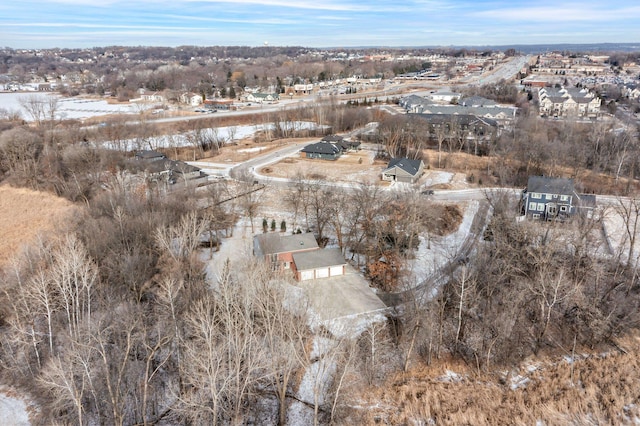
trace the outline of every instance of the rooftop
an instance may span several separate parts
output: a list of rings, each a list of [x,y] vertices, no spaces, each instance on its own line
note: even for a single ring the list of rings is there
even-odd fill
[[[298,271],[333,266],[344,265],[347,263],[340,249],[336,248],[318,250],[296,253],[293,254],[293,258]]]
[[[282,235],[279,233],[266,233],[254,236],[254,251],[256,256],[261,256],[273,254],[320,249],[312,232],[308,233],[289,235]]]
[[[572,179],[560,178],[554,178],[542,176],[529,176],[527,187],[527,192],[546,193],[568,195],[574,195],[575,193],[574,183]]]

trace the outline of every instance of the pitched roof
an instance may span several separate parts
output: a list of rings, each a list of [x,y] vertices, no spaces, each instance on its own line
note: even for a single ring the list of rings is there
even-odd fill
[[[314,233],[307,233],[290,235],[284,236],[278,233],[266,233],[254,236],[254,251],[256,256],[262,256],[272,254],[320,249],[313,234]]]
[[[420,167],[423,160],[414,160],[406,158],[395,158],[390,160],[388,167],[383,171],[385,172],[395,167],[399,168],[413,176],[414,176],[420,171]]]
[[[497,127],[498,123],[493,119],[478,116],[471,114],[430,114],[422,113],[416,115],[431,124],[444,124],[453,123],[466,126],[480,122],[490,127]],[[497,110],[497,108],[492,108],[493,110]]]
[[[337,147],[335,144],[328,142],[321,142],[314,143],[306,146],[300,152],[311,153],[324,154],[329,155],[333,155],[337,154],[341,152],[341,148]]]
[[[293,254],[293,259],[297,270],[300,271],[333,266],[346,265],[346,261],[343,256],[341,250],[337,248],[332,248],[330,249],[326,249],[303,252]]]
[[[478,106],[481,107],[486,107],[493,106],[497,105],[495,101],[483,97],[477,96],[469,96],[471,97],[466,97],[459,101],[460,105],[474,107]]]
[[[560,178],[554,178],[542,176],[530,176],[528,180],[527,189],[528,192],[559,194],[564,195],[574,195],[575,193],[574,183],[572,179]]]
[[[154,161],[150,162],[145,165],[145,170],[151,173],[159,173],[165,171],[170,171],[175,173],[184,174],[193,173],[201,170],[199,167],[193,166],[181,161],[177,161],[164,158],[159,161]]]
[[[342,136],[336,135],[326,135],[328,136],[324,136],[321,141],[326,142],[339,142],[343,140],[344,139]]]
[[[151,159],[160,159],[165,158],[167,157],[163,154],[159,152],[151,150],[141,150],[136,153],[135,156],[138,159],[146,160]]]

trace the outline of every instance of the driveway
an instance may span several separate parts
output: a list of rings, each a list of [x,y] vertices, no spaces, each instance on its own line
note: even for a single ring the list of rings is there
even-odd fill
[[[363,276],[352,267],[347,265],[345,275],[341,276],[299,282],[299,286],[306,291],[312,308],[318,314],[320,321],[327,321],[345,317],[349,317],[383,311],[387,308],[368,285]]]

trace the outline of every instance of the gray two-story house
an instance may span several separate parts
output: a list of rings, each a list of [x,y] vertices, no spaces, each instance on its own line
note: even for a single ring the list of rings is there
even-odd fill
[[[522,192],[522,210],[523,214],[532,219],[548,220],[564,220],[579,212],[585,212],[590,215],[596,204],[594,195],[584,194],[578,194],[575,190],[573,179],[559,178],[553,178],[542,176],[531,176],[528,180],[527,188]]]

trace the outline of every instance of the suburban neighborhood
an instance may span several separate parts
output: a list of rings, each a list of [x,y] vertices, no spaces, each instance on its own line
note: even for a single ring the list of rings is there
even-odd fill
[[[3,249],[0,253],[0,402],[20,409],[22,424],[425,424],[630,424],[640,416],[635,390],[640,292],[636,277],[639,259],[640,57],[636,50],[520,48],[311,48],[264,45],[256,46],[115,47],[60,49],[0,49],[0,208]]]

